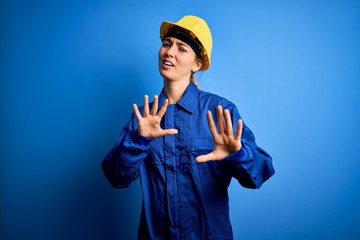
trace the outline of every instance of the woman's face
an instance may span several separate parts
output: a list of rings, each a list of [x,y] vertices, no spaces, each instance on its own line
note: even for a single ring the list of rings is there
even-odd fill
[[[196,54],[190,46],[182,41],[176,38],[172,37],[166,37],[162,43],[162,45],[159,51],[159,69],[160,73],[165,79],[173,81],[178,80],[184,80],[189,81],[192,72],[198,71],[202,65],[202,61],[197,58]]]

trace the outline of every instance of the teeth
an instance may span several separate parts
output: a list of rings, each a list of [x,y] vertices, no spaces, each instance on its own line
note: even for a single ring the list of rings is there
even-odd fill
[[[174,66],[171,62],[164,60],[166,61],[163,61],[164,64],[168,66]]]

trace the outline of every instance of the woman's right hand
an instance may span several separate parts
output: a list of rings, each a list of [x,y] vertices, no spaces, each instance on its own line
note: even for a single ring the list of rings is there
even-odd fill
[[[144,97],[144,116],[142,116],[136,104],[133,104],[134,111],[138,121],[138,133],[143,136],[151,138],[155,138],[160,137],[166,135],[175,134],[179,133],[177,129],[162,129],[160,125],[161,120],[165,113],[169,102],[167,98],[158,112],[158,98],[155,94],[151,112],[149,108],[149,102],[147,94]]]

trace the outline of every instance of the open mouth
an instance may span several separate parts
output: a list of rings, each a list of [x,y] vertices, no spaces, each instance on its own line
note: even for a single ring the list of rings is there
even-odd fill
[[[163,60],[162,64],[163,62],[163,65],[170,67],[174,67],[174,64],[171,62],[167,60]]]

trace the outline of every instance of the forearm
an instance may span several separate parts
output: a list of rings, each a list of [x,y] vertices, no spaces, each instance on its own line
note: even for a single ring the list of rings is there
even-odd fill
[[[236,178],[243,187],[255,189],[260,188],[263,183],[271,177],[274,173],[274,169],[272,164],[272,160],[271,156],[253,142],[247,142],[246,140],[242,140],[242,149],[230,155],[224,160],[228,162],[229,166],[229,170],[232,176]]]
[[[139,173],[139,168],[143,161],[147,156],[149,147],[149,143],[153,140],[152,139],[146,138],[138,134],[136,130],[132,130],[125,133],[116,144],[104,158],[101,164],[104,174],[113,187],[120,188],[126,188],[133,181],[138,177]]]

